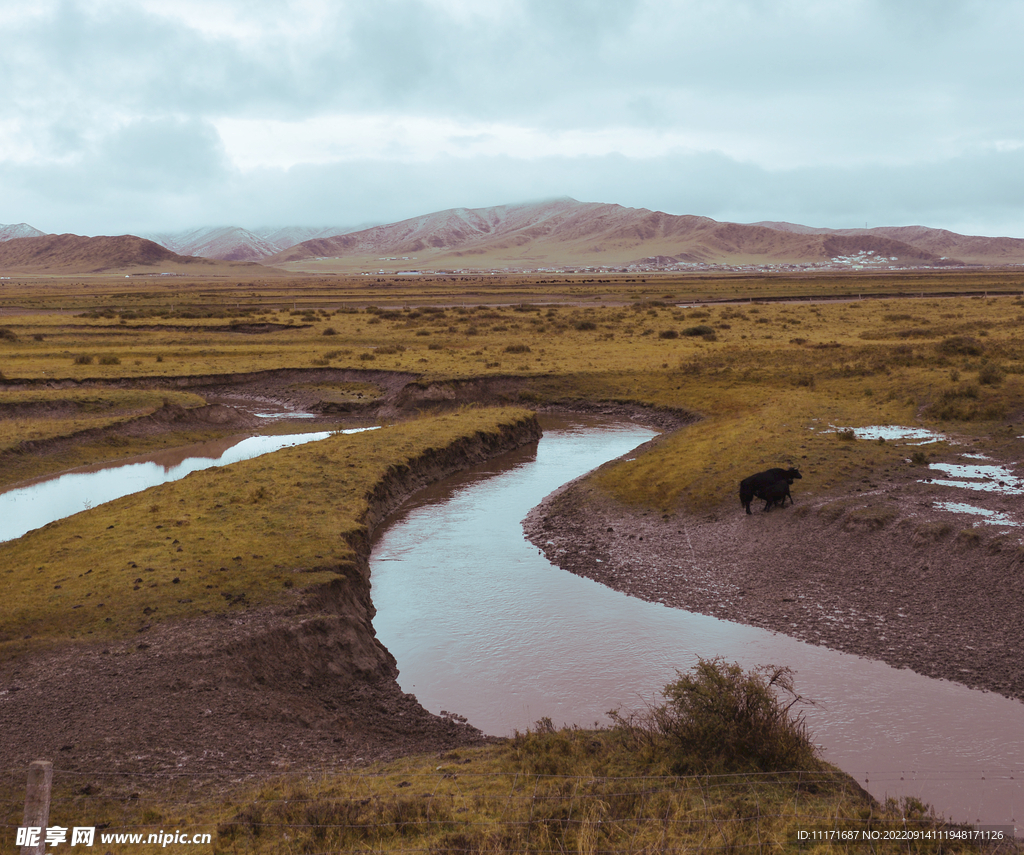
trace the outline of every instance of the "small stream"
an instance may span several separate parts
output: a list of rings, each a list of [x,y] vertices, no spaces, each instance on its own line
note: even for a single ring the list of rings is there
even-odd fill
[[[14,539],[55,520],[64,518],[112,500],[162,484],[178,480],[192,472],[253,458],[285,448],[327,438],[332,432],[321,431],[290,435],[237,437],[201,443],[142,456],[131,460],[80,467],[55,477],[41,478],[30,484],[0,493],[0,542]],[[339,431],[343,433],[355,433],[374,428],[358,428]]]
[[[522,534],[521,519],[553,489],[651,438],[653,432],[631,425],[590,424],[547,423],[541,443],[474,468],[420,493],[391,520],[370,557],[377,636],[398,660],[400,685],[432,712],[455,711],[487,733],[502,735],[527,728],[542,717],[583,726],[605,721],[610,708],[634,709],[658,700],[657,691],[698,658],[720,656],[749,668],[761,664],[789,665],[796,671],[797,690],[817,703],[805,712],[813,733],[828,759],[852,775],[877,797],[912,795],[933,804],[939,812],[963,822],[1011,824],[1024,818],[1024,703],[800,642],[782,635],[635,599],[554,567]]]

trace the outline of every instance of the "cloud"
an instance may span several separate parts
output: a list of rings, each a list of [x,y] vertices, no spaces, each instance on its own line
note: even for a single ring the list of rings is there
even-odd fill
[[[241,221],[359,222],[415,213],[410,206],[484,205],[560,194],[710,216],[789,220],[801,215],[817,226],[912,220],[937,225],[975,221],[997,231],[1020,230],[1021,204],[1013,202],[1015,154],[1024,143],[1023,65],[1015,39],[1024,26],[1024,6],[1015,0],[937,0],[926,5],[895,0],[496,0],[245,0],[42,0],[0,11],[7,40],[0,75],[0,174],[7,177],[0,222],[48,217],[84,232],[121,217],[122,230],[141,229],[133,218]]]

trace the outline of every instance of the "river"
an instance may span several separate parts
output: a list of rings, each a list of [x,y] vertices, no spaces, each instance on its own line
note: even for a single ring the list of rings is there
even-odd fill
[[[648,440],[654,433],[632,424],[549,423],[540,444],[483,464],[420,493],[394,516],[376,543],[370,562],[377,636],[398,660],[400,685],[432,712],[455,711],[487,733],[502,735],[525,729],[541,718],[584,726],[606,721],[606,710],[633,709],[658,700],[657,691],[698,659],[720,656],[743,665],[780,664],[795,669],[798,691],[816,702],[805,714],[825,757],[852,775],[877,797],[912,795],[933,804],[939,812],[962,822],[1011,824],[1024,814],[1024,703],[800,642],[782,635],[635,599],[554,567],[522,534],[521,519],[556,487]]]

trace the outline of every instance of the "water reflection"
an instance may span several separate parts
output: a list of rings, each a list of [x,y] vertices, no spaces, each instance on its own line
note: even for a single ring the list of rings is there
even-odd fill
[[[1012,822],[1024,808],[1024,704],[800,642],[784,636],[635,599],[553,567],[523,536],[520,521],[552,489],[650,438],[651,432],[632,426],[557,430],[545,425],[545,436],[534,450],[491,463],[421,495],[395,519],[373,550],[371,577],[377,635],[398,661],[401,685],[431,711],[456,710],[487,733],[508,734],[546,716],[558,723],[592,724],[613,707],[635,708],[656,698],[656,691],[699,657],[723,656],[746,667],[777,662],[797,669],[797,689],[819,703],[807,714],[816,739],[826,747],[826,757],[853,775],[875,795],[915,795],[963,821]]]
[[[130,463],[100,464],[80,468],[53,478],[41,479],[30,485],[0,493],[0,542],[14,539],[48,523],[130,494],[182,478],[192,472],[245,460],[285,448],[323,439],[331,435],[328,431],[280,436],[258,436],[220,440],[155,453]],[[343,429],[342,433],[355,433],[374,428]]]

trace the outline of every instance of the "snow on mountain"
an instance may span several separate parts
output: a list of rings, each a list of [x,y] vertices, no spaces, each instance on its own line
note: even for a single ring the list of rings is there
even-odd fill
[[[256,235],[272,246],[276,247],[275,252],[284,250],[308,240],[323,239],[337,236],[368,228],[368,224],[352,227],[307,227],[303,226],[265,227],[250,230]]]
[[[146,235],[146,237],[180,255],[201,257],[232,261],[257,261],[278,251],[276,247],[249,231],[236,227],[206,227],[180,233]]]
[[[27,237],[40,237],[47,234],[25,223],[5,225],[0,224],[0,241],[6,241],[18,238]]]
[[[307,240],[325,238],[345,234],[355,229],[340,227],[306,227],[302,226],[266,227],[249,230],[239,227],[222,226],[200,228],[181,232],[147,234],[143,236],[181,255],[236,261],[257,261]]]

